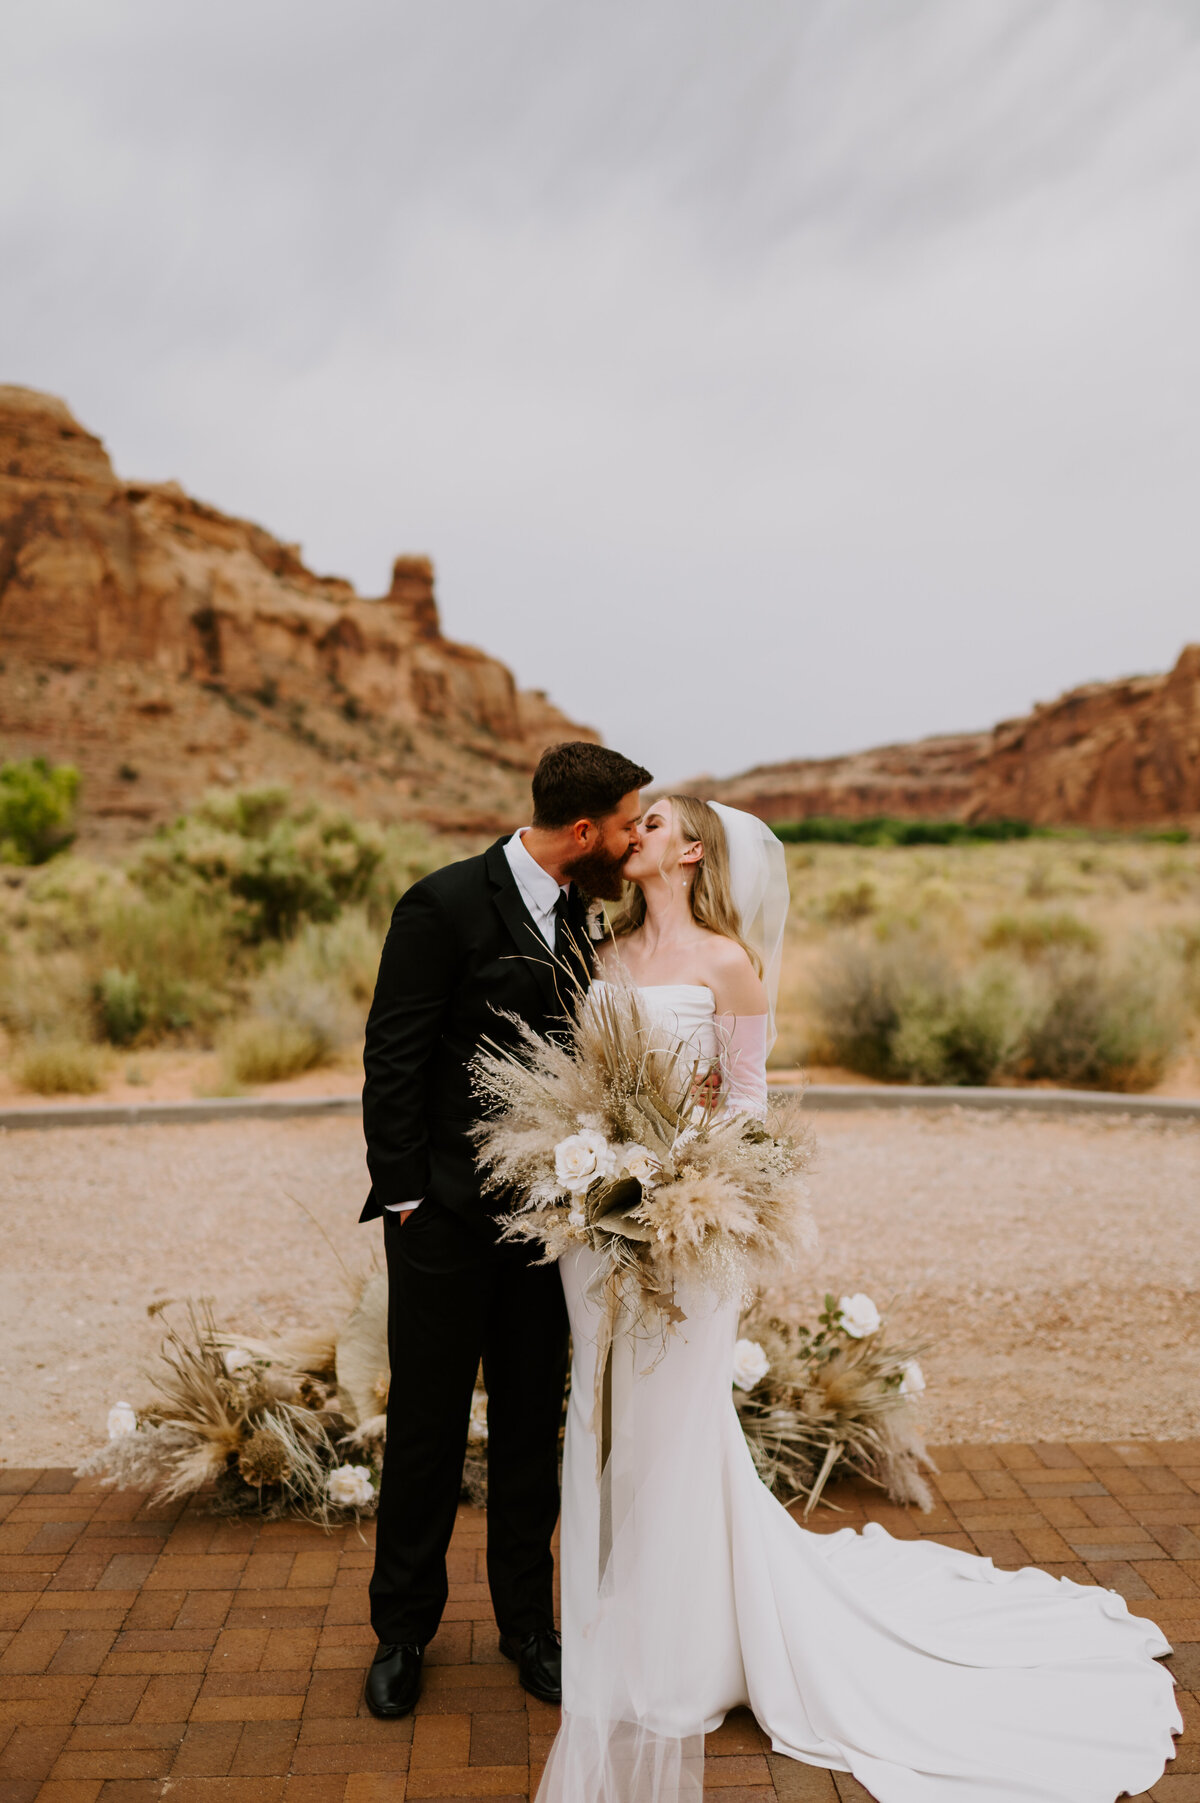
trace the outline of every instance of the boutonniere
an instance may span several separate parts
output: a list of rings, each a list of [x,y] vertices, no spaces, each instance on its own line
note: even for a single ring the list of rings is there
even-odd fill
[[[588,903],[586,914],[586,928],[589,939],[593,942],[602,941],[607,935],[607,923],[603,901],[594,900]]]

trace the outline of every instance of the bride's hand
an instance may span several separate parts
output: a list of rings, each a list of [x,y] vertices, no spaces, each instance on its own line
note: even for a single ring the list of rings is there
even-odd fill
[[[718,1103],[722,1082],[722,1075],[719,1065],[714,1065],[706,1075],[695,1079],[692,1088],[692,1103],[707,1110],[715,1109]]]

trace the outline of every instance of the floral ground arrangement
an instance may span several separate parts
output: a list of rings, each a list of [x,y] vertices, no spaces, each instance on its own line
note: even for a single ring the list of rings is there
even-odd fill
[[[168,1325],[147,1398],[137,1406],[119,1400],[108,1413],[109,1441],[80,1468],[120,1487],[148,1490],[164,1501],[212,1487],[212,1508],[221,1513],[300,1517],[326,1526],[375,1511],[385,1438],[387,1392],[386,1277],[372,1271],[338,1331],[305,1341],[263,1341],[222,1332],[208,1305],[187,1305],[178,1325]],[[900,1501],[930,1506],[922,1469],[931,1469],[916,1418],[924,1379],[912,1351],[889,1344],[885,1323],[868,1297],[827,1298],[816,1330],[750,1312],[743,1318],[730,1372],[733,1394],[746,1438],[763,1479],[786,1504],[802,1498],[811,1510],[831,1477],[856,1473]],[[486,1501],[487,1397],[481,1386],[473,1398],[463,1486],[465,1500]]]

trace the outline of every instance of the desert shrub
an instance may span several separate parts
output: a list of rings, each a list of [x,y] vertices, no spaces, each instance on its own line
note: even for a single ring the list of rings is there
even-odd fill
[[[232,1008],[241,980],[242,956],[234,936],[230,914],[218,900],[182,890],[148,897],[113,869],[69,857],[28,883],[8,956],[0,960],[0,1020],[17,1036],[101,1037],[121,1046],[185,1029],[203,1029]]]
[[[988,950],[1014,951],[1027,959],[1035,959],[1056,948],[1068,948],[1095,955],[1101,948],[1101,937],[1094,928],[1069,911],[1055,911],[1021,915],[1003,914],[996,916],[982,937],[982,946]]]
[[[928,875],[921,883],[913,899],[919,921],[936,913],[946,917],[961,917],[963,904],[961,886],[942,874]]]
[[[345,905],[365,899],[385,850],[380,831],[341,812],[310,806],[293,807],[287,789],[275,787],[211,796],[193,814],[182,816],[148,842],[130,873],[147,892],[159,894],[182,888],[228,900],[240,935],[251,943],[288,938],[304,920],[332,921]]]
[[[336,920],[327,924],[308,923],[285,950],[278,967],[289,982],[297,985],[335,987],[357,1015],[365,1012],[374,992],[382,944],[382,931],[373,923],[365,906],[346,909]]]
[[[238,1022],[229,1032],[222,1049],[222,1063],[225,1071],[235,1084],[260,1084],[284,1080],[330,1061],[334,1049],[324,1038],[297,1022],[270,1016],[255,1015]]]
[[[73,1039],[32,1040],[19,1048],[12,1062],[12,1075],[19,1086],[41,1095],[95,1093],[102,1085],[102,1056],[95,1046]]]
[[[25,946],[11,951],[0,960],[0,1022],[14,1039],[65,1042],[86,1041],[91,1035],[87,972],[81,958],[71,950],[59,950],[47,955],[31,954]]]
[[[1193,1011],[1200,1012],[1200,924],[1178,929],[1168,937],[1181,964],[1183,973],[1183,997],[1186,1004]]]
[[[326,1059],[361,1026],[361,1013],[332,978],[312,977],[305,981],[297,981],[300,969],[297,963],[286,960],[267,969],[255,982],[253,993],[253,1011],[258,1017],[284,1023],[302,1033],[320,1050],[321,1059]]]
[[[114,1044],[124,1045],[190,1029],[204,1029],[229,1012],[240,986],[241,970],[230,911],[186,890],[146,896],[135,891],[110,897],[98,909],[85,955],[92,971],[92,999],[99,1029]]]
[[[97,979],[94,988],[94,998],[100,1026],[105,1038],[115,1046],[130,1045],[146,1027],[147,1014],[139,977],[136,971],[126,971],[111,966]]]
[[[365,894],[368,917],[377,930],[386,927],[396,901],[417,880],[474,849],[474,845],[460,845],[451,840],[433,837],[425,828],[409,823],[397,823],[382,830],[382,855]]]
[[[904,992],[915,982],[941,976],[941,966],[922,956],[918,973],[899,973],[894,956],[895,941],[886,949],[879,944],[846,937],[830,947],[814,974],[812,990],[815,1011],[829,1061],[880,1079],[892,1075],[891,1043],[901,1019]]]
[[[1055,862],[1048,857],[1038,856],[1033,862],[1027,874],[1025,892],[1030,900],[1045,900],[1057,893],[1060,887],[1059,875]]]
[[[71,765],[50,766],[43,758],[9,761],[0,766],[0,862],[22,865],[40,865],[70,844],[74,837],[73,816],[80,780],[79,771]]]
[[[1120,965],[1106,964],[1082,954],[1065,952],[1051,960],[1044,970],[1041,1003],[1027,1035],[1023,1074],[1071,1084],[1127,1091],[1147,1090],[1160,1080],[1182,1037],[1182,1019],[1172,975],[1179,967],[1143,952]]]
[[[1027,1005],[1019,971],[1001,959],[984,964],[964,979],[940,950],[918,936],[900,934],[886,940],[844,940],[829,952],[814,981],[814,996],[824,1036],[834,1061],[864,1074],[890,1080],[955,1084],[982,1084],[1012,1069],[1020,1056]]]
[[[1008,820],[971,823],[941,820],[913,820],[879,816],[856,820],[825,816],[811,816],[801,821],[773,823],[773,831],[784,843],[824,843],[873,847],[881,846],[951,845],[978,842],[1001,842],[1028,837],[1033,830],[1027,821]]]
[[[1155,881],[1169,893],[1178,897],[1185,897],[1197,888],[1200,872],[1193,861],[1174,851],[1160,861],[1155,872]]]
[[[823,897],[819,905],[819,913],[826,922],[833,925],[851,925],[870,916],[877,906],[878,894],[875,884],[868,878],[836,888]]]
[[[895,1058],[895,1042],[907,1017],[941,1015],[954,979],[945,959],[913,935],[899,935],[884,942],[844,938],[828,952],[815,977],[814,992],[820,1022],[834,1061],[871,1076],[890,1079],[904,1074]]]
[[[908,993],[889,1047],[894,1076],[919,1083],[985,1085],[1016,1069],[1023,1047],[1028,1004],[1018,973],[998,959],[971,972],[964,980],[956,977],[930,996],[915,990]]]
[[[79,948],[93,935],[97,915],[109,902],[129,893],[129,885],[121,870],[70,853],[31,873],[24,882],[19,924],[28,937],[27,943],[40,954],[63,948]]]
[[[1127,1091],[1145,1090],[1158,1082],[1180,1043],[1183,1029],[1178,961],[1145,947],[1121,964],[1107,962],[1078,947],[1053,948],[1029,968],[1000,953],[961,973],[941,951],[919,937],[898,935],[886,941],[845,940],[831,949],[815,977],[813,991],[823,1035],[833,1060],[864,1074],[894,1081],[983,1085],[1009,1075]]]
[[[334,1061],[342,1044],[361,1031],[366,1003],[353,987],[362,980],[364,966],[354,960],[354,934],[339,923],[330,928],[308,927],[260,972],[251,985],[252,1012],[233,1026],[222,1043],[222,1064],[227,1077],[238,1084],[270,1083]]]

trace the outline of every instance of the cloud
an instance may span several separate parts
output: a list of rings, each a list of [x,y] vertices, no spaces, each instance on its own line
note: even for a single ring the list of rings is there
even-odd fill
[[[427,549],[437,558],[447,630],[485,645],[666,777],[989,722],[1077,680],[1166,664],[1195,625],[1189,473],[1200,449],[1196,155],[1200,147],[1200,53],[1194,9],[1168,0],[903,5],[639,0],[570,8],[532,0],[312,4],[37,0],[14,8],[0,104],[3,376],[62,392],[130,474],[166,476],[305,545],[311,559],[378,592],[395,550]]]

